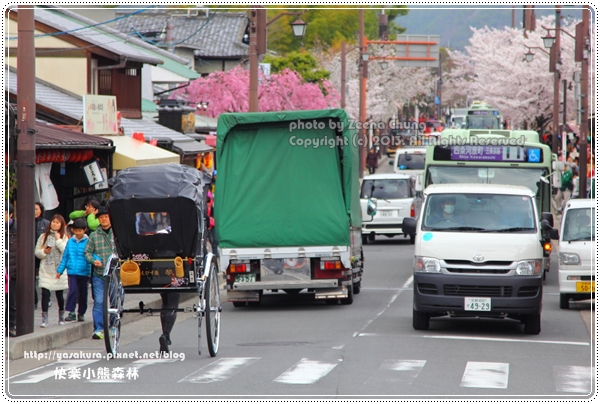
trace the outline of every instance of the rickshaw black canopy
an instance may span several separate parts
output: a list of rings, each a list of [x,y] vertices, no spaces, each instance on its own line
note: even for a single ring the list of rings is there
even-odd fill
[[[192,257],[203,253],[201,240],[203,232],[205,205],[205,188],[210,182],[210,177],[192,167],[178,164],[161,164],[148,166],[133,167],[120,171],[110,182],[112,187],[109,208],[113,230],[116,239],[119,254],[122,259],[129,258],[133,254],[147,254],[150,258],[183,256]],[[166,234],[140,235],[136,229],[136,214],[144,212],[167,212],[170,219],[170,233]]]

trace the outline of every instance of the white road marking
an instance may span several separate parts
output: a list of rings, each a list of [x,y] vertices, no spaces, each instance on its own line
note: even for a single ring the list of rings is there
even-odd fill
[[[426,360],[402,360],[388,359],[381,365],[380,370],[385,371],[389,371],[384,373],[383,378],[384,379],[389,382],[402,382],[410,385],[416,379],[426,363]]]
[[[29,375],[25,380],[12,381],[10,382],[17,384],[26,384],[37,383],[46,379],[55,378],[58,374],[60,368],[65,371],[64,375],[66,380],[68,380],[68,376],[69,370],[76,368],[80,368],[100,360],[60,360],[46,365],[12,377],[9,379],[19,378],[28,373],[34,372],[43,369],[48,369],[40,373]]]
[[[398,290],[392,297],[390,301],[384,309],[375,315],[375,317],[367,321],[366,325],[359,331],[353,334],[353,338],[358,336],[374,321],[389,308],[398,297],[402,291],[403,290]]]
[[[201,368],[189,375],[179,381],[179,383],[183,382],[200,383],[209,383],[227,380],[236,374],[244,368],[250,365],[261,358],[250,357],[248,358],[221,358],[212,363]]]
[[[276,382],[290,384],[313,384],[326,375],[338,365],[338,363],[331,363],[314,361],[304,358],[294,366],[284,372],[274,380]]]
[[[414,279],[414,275],[411,275],[409,279],[403,284],[402,288],[404,289],[409,288],[411,284],[412,284]]]
[[[591,345],[587,342],[565,341],[536,340],[517,339],[503,338],[474,337],[454,336],[438,336],[424,335],[423,338],[442,339],[467,340],[487,341],[504,342],[517,342],[532,343],[549,344],[568,345],[587,346]]]
[[[145,359],[137,360],[133,362],[126,366],[118,366],[123,369],[123,373],[126,377],[122,379],[113,378],[101,379],[95,379],[85,380],[86,382],[95,383],[124,383],[137,380],[135,378],[126,376],[131,369],[136,369],[138,370],[146,366],[157,364],[166,363],[177,362],[181,360],[177,359],[166,359],[159,358],[155,359]]]
[[[509,363],[478,362],[467,362],[467,363],[460,386],[462,387],[477,388],[487,388],[506,389],[508,384]]]
[[[556,387],[556,391],[560,392],[579,393],[584,393],[588,394],[592,393],[592,389],[594,384],[595,367],[577,366],[553,366],[553,372],[554,382]]]

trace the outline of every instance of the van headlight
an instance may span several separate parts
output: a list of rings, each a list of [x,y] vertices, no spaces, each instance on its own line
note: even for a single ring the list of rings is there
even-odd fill
[[[418,256],[415,256],[414,263],[413,267],[415,272],[431,273],[440,273],[441,269],[440,264],[438,259],[431,258]]]
[[[519,261],[517,265],[516,271],[517,275],[537,275],[541,274],[541,260],[526,260],[522,261]]]
[[[578,254],[572,253],[560,253],[559,251],[559,264],[564,265],[576,265],[580,264],[580,258]]]

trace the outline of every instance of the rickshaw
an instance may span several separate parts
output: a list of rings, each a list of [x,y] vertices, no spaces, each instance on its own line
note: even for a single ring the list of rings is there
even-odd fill
[[[199,301],[190,308],[178,308],[177,311],[194,312],[198,319],[198,353],[201,354],[201,328],[203,317],[206,321],[206,335],[210,357],[216,356],[219,346],[221,305],[220,301],[217,260],[207,247],[206,193],[211,177],[191,167],[178,164],[161,164],[129,168],[121,171],[109,182],[111,186],[111,197],[108,204],[115,241],[116,251],[104,268],[105,281],[103,314],[104,318],[104,336],[106,351],[114,356],[118,352],[122,317],[125,312],[152,313],[163,309],[145,309],[143,302],[139,302],[139,309],[124,309],[124,295],[139,293],[184,293],[197,292]]]

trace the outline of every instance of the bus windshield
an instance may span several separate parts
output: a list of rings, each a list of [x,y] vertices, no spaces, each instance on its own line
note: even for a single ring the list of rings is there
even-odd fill
[[[499,122],[499,117],[492,115],[469,115],[467,118],[467,125],[468,129],[500,129]]]
[[[546,184],[539,177],[544,177],[549,174],[546,169],[540,168],[513,168],[493,167],[495,168],[466,166],[459,167],[455,166],[429,166],[427,176],[427,185],[433,184],[456,183],[478,183],[499,184],[518,185],[527,187],[534,192],[539,202],[541,191],[538,187]],[[543,208],[550,208],[544,206]]]

